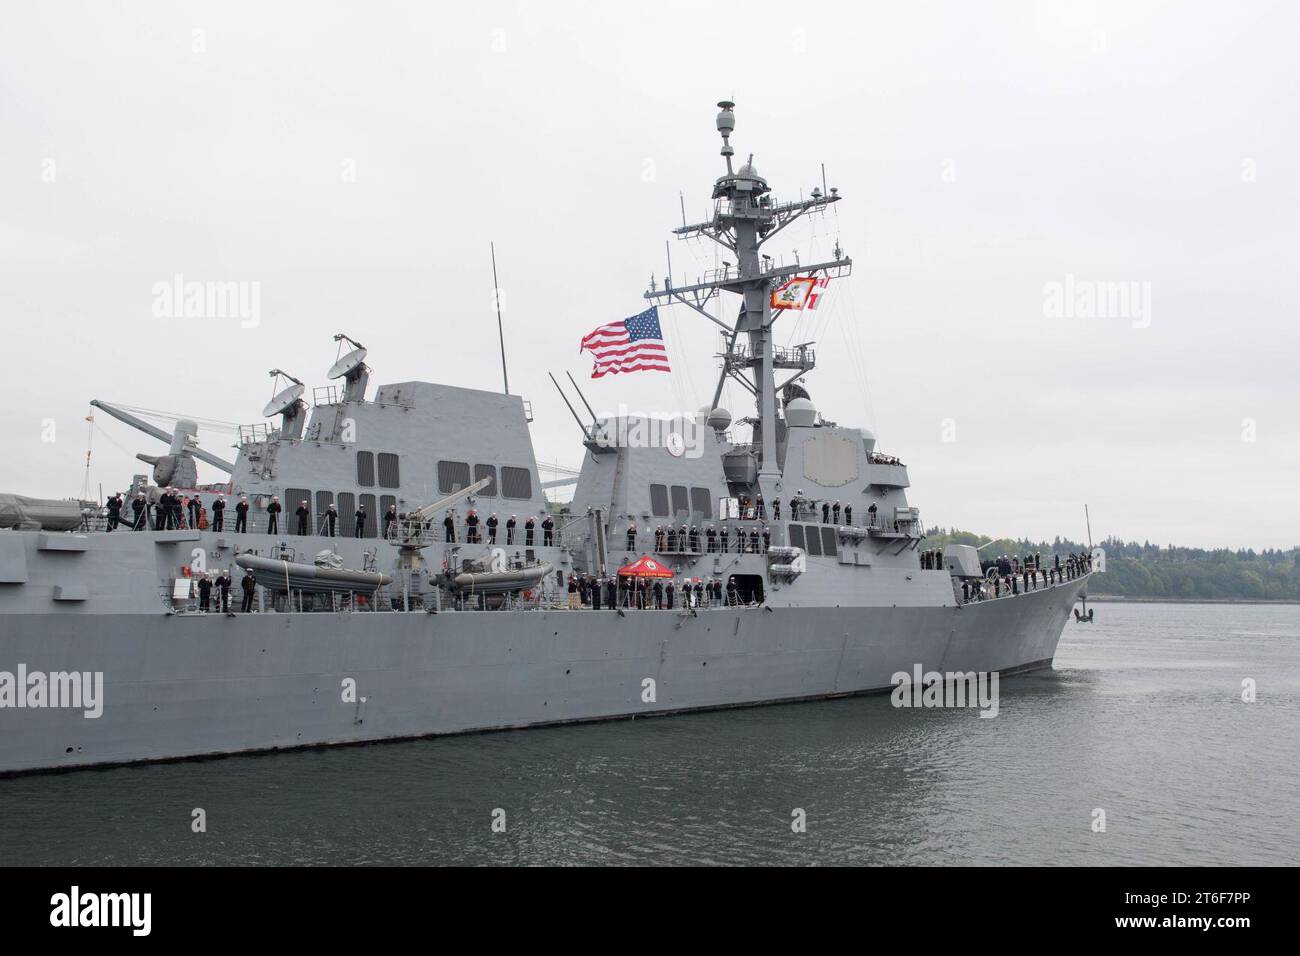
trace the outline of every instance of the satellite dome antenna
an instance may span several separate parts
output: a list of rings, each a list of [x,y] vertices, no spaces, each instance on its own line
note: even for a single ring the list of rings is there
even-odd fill
[[[269,374],[278,381],[280,375],[292,383],[276,392],[264,408],[263,416],[269,418],[282,415],[281,438],[294,439],[301,437],[305,420],[306,403],[302,399],[306,385],[299,380],[277,368],[270,370]]]
[[[340,355],[326,375],[330,380],[345,379],[344,402],[363,402],[370,370],[364,362],[367,351],[361,344],[342,333],[333,335],[334,341],[339,342],[339,350],[342,354],[342,342],[346,342],[353,347],[351,351]]]

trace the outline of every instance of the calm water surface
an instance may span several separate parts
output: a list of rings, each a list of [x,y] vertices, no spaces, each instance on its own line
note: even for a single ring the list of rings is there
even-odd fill
[[[0,780],[0,864],[991,864],[1296,864],[1300,858],[1300,606],[1097,605],[1094,625],[1068,624],[1053,671],[1003,681],[999,717],[979,720],[974,710],[896,710],[884,696],[703,714],[305,752]],[[191,832],[191,812],[206,810],[207,833]],[[1244,678],[1257,681],[1258,701],[1241,702]],[[1093,808],[1105,809],[1106,833],[1091,832]],[[806,810],[807,832],[793,833],[794,809]],[[493,811],[505,811],[506,833],[492,833]]]

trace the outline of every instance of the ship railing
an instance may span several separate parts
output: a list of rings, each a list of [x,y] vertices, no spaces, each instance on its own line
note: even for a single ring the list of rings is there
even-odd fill
[[[273,427],[266,423],[255,423],[237,426],[237,435],[238,443],[241,447],[248,444],[267,443],[272,437]]]
[[[340,404],[341,398],[341,393],[338,387],[333,385],[313,387],[313,406],[317,407],[324,406],[330,406]]]

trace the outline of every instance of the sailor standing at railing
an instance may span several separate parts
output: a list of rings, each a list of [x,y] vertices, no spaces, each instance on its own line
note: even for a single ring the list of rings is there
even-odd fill
[[[355,521],[355,530],[354,534],[355,538],[362,538],[364,535],[364,530],[367,516],[364,505],[359,505],[354,515]]]
[[[393,538],[392,529],[396,522],[398,517],[395,504],[391,504],[384,517],[384,523],[383,534],[386,540]]]
[[[517,522],[517,516],[512,514],[506,523],[506,546],[513,545],[514,541],[514,534]]]
[[[542,522],[543,536],[543,544],[548,547],[553,545],[553,539],[554,521],[552,517],[548,514]]]
[[[236,515],[235,533],[247,532],[247,519],[249,508],[248,500],[246,495],[242,495],[235,509]]]
[[[273,496],[271,502],[266,509],[268,517],[267,529],[266,534],[274,534],[278,533],[278,517],[282,509],[278,496]]]
[[[326,532],[328,537],[335,538],[338,515],[335,505],[332,501],[328,506],[325,518],[326,520]]]
[[[295,512],[297,519],[297,532],[298,536],[307,536],[310,532],[310,510],[307,500],[301,500],[299,505]]]
[[[491,513],[486,521],[486,525],[488,532],[489,544],[494,545],[497,543],[497,532],[499,521],[496,513]]]
[[[226,505],[223,495],[219,494],[212,504],[212,510],[213,516],[212,529],[216,532],[222,532],[224,528],[224,512]]]

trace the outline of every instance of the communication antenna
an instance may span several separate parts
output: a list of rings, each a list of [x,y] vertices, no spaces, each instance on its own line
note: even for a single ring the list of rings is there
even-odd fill
[[[497,276],[494,243],[490,243],[491,258],[492,262],[494,290],[494,303],[497,315],[503,378],[503,393],[509,394],[502,318],[500,298],[500,288]]]
[[[277,368],[268,373],[277,380],[281,376],[289,380],[292,384],[275,393],[264,409],[263,416],[269,418],[282,415],[281,438],[292,440],[300,438],[305,424],[305,414],[306,405],[302,400],[302,396],[305,391],[305,384],[299,380]]]
[[[300,381],[277,368],[270,370],[269,374],[273,377],[277,378],[281,376],[289,380],[292,384],[274,394],[263,410],[263,417],[269,418],[287,413],[296,407],[305,391],[305,385]]]
[[[342,351],[342,342],[346,342],[353,347],[351,351],[340,355],[326,374],[329,380],[345,379],[344,401],[363,401],[370,370],[363,362],[368,353],[363,346],[343,333],[338,333],[333,336],[334,341],[341,343],[338,350]]]

